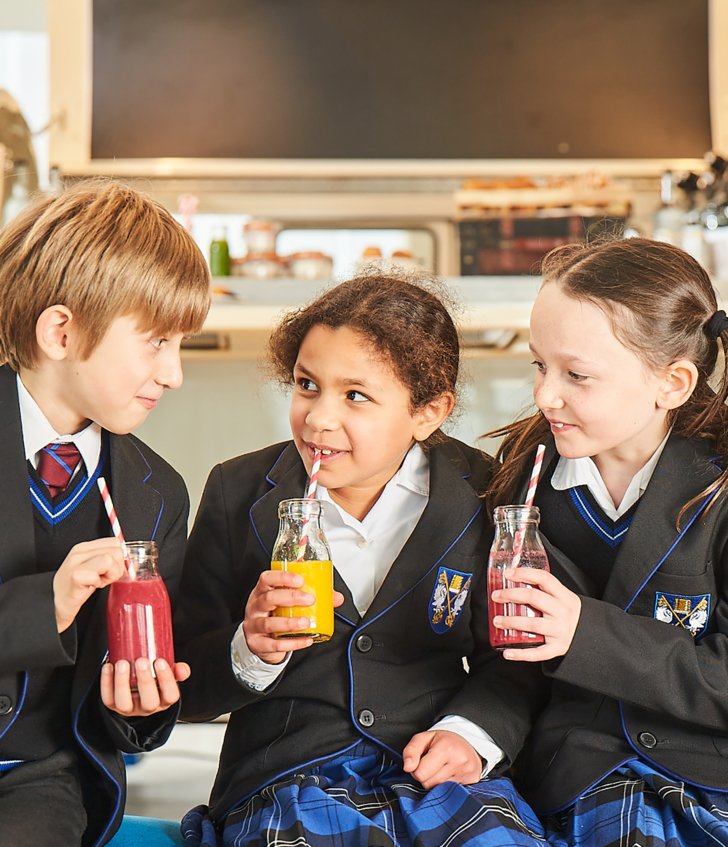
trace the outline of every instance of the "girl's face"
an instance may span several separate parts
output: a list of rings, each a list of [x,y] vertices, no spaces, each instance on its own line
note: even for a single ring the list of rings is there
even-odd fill
[[[531,316],[531,348],[537,370],[534,387],[534,401],[550,424],[559,454],[567,458],[592,457],[602,472],[605,463],[617,463],[635,472],[644,465],[667,433],[666,409],[660,406],[660,391],[666,374],[649,369],[637,355],[622,344],[614,335],[608,316],[594,304],[570,297],[555,283],[546,283],[538,293]]]
[[[410,392],[362,335],[346,327],[334,329],[317,324],[308,332],[301,345],[294,368],[294,386],[289,416],[294,441],[309,474],[315,450],[323,450],[318,482],[327,488],[332,499],[353,516],[363,519],[397,469],[415,440],[424,440],[439,426],[442,418],[433,414],[433,405],[412,413],[410,409]]]

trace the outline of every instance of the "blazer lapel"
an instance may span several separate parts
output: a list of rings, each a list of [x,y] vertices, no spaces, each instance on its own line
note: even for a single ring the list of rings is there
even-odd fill
[[[0,448],[0,498],[5,510],[0,521],[0,580],[5,581],[19,575],[34,573],[36,569],[35,536],[32,507],[30,498],[28,473],[24,450],[15,372],[6,365],[0,368]]]
[[[415,529],[392,566],[364,617],[370,619],[378,615],[415,585],[440,560],[459,537],[470,522],[483,509],[483,503],[474,490],[464,480],[471,471],[466,462],[446,443],[430,450],[430,493],[427,505]]]
[[[271,540],[271,547],[265,554],[270,557],[274,540],[277,535],[279,525],[278,512],[278,505],[282,500],[304,496],[307,479],[304,467],[294,444],[290,443],[283,451],[276,462],[265,476],[272,488],[252,506],[250,514],[252,524],[258,538]],[[335,610],[336,615],[354,625],[361,619],[348,587],[341,577],[334,561],[334,588],[344,596],[344,603]]]
[[[110,474],[114,504],[122,531],[126,540],[153,540],[164,504],[163,498],[158,490],[150,467],[132,438],[110,434]]]
[[[708,443],[703,447],[702,456],[693,443],[678,436],[670,436],[647,488],[641,499],[628,532],[621,546],[603,596],[604,600],[625,609],[651,575],[679,535],[676,525],[677,516],[682,506],[715,479],[719,472],[708,460]],[[698,504],[683,520],[683,526],[700,506]]]

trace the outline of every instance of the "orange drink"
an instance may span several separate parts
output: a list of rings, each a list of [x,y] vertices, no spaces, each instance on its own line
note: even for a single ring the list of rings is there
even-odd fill
[[[326,641],[330,639],[334,630],[333,591],[333,568],[331,560],[275,561],[271,562],[271,569],[288,571],[300,574],[304,577],[304,584],[300,589],[315,596],[314,604],[307,606],[279,607],[273,612],[275,616],[290,618],[307,617],[311,620],[308,628],[288,633],[277,633],[276,637],[287,638],[309,636],[315,641]]]

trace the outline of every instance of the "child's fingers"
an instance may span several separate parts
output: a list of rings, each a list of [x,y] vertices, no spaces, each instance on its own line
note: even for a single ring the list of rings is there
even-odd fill
[[[407,772],[412,772],[418,766],[422,756],[427,749],[433,736],[431,731],[415,734],[405,747],[403,751],[403,769]]]
[[[174,663],[174,677],[177,682],[182,682],[187,680],[191,675],[191,669],[188,663],[181,662]]]
[[[113,708],[114,704],[114,668],[110,663],[106,663],[102,666],[100,684],[100,693],[103,704],[108,708]]]

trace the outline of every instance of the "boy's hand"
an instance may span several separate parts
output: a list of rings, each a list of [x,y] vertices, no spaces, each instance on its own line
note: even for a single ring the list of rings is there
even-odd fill
[[[532,662],[541,661],[565,655],[571,645],[580,616],[581,602],[579,596],[567,588],[552,574],[544,570],[533,568],[518,568],[505,574],[510,581],[524,583],[524,587],[501,589],[493,592],[492,599],[498,603],[525,604],[542,613],[542,617],[510,616],[496,616],[492,622],[498,629],[510,629],[536,633],[544,636],[545,644],[526,648],[503,650],[503,657],[508,660]]]
[[[262,573],[246,604],[243,629],[248,649],[268,664],[278,664],[283,661],[288,653],[308,647],[314,642],[306,635],[297,638],[275,639],[272,633],[281,632],[289,632],[309,628],[310,622],[308,617],[292,618],[276,617],[272,614],[277,607],[306,606],[313,604],[315,599],[312,594],[300,590],[304,582],[303,576],[292,572],[267,570]],[[333,603],[334,607],[341,605],[345,599],[342,594],[335,591]]]
[[[178,701],[180,697],[178,683],[190,677],[190,666],[183,662],[175,663],[172,669],[164,659],[157,659],[154,663],[156,678],[152,675],[150,661],[144,657],[135,661],[137,689],[132,690],[130,683],[130,668],[128,660],[120,660],[114,665],[107,663],[102,667],[100,688],[102,701],[107,708],[125,717],[147,716],[165,710]]]
[[[72,547],[65,559],[54,575],[53,586],[56,619],[58,632],[63,632],[73,623],[81,607],[96,590],[102,588],[119,579],[125,572],[124,558],[120,541],[111,537],[80,543]]]
[[[416,778],[424,788],[428,790],[446,781],[452,781],[464,784],[471,784],[479,781],[483,768],[482,759],[472,746],[458,734],[447,730],[432,730],[415,734],[403,751],[403,770]]]

